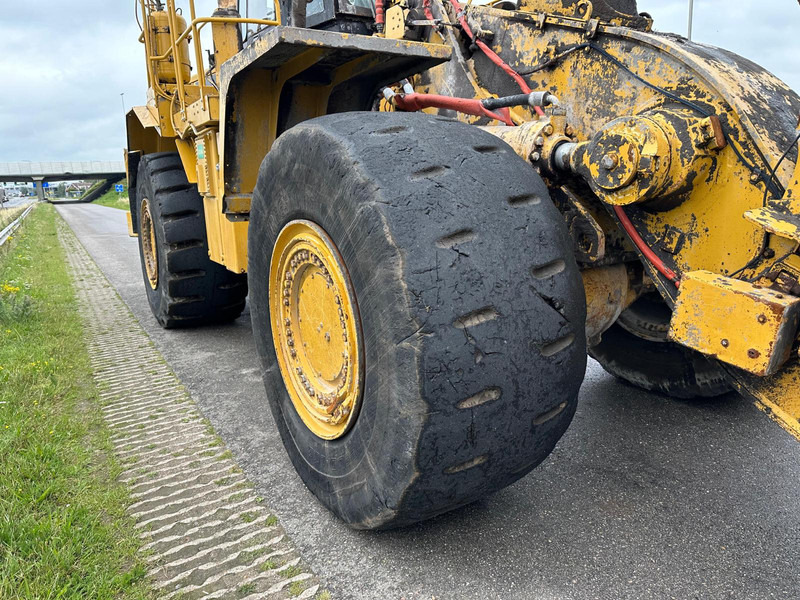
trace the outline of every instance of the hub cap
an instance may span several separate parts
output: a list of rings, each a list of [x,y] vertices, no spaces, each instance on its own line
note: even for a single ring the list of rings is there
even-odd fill
[[[316,224],[304,220],[289,222],[278,235],[271,260],[269,289],[271,324],[274,346],[284,383],[297,412],[307,427],[320,438],[331,440],[343,436],[355,421],[360,401],[363,370],[360,321],[355,297],[346,267],[337,249],[327,234]]]
[[[158,284],[158,261],[156,247],[156,241],[152,217],[150,210],[148,199],[143,199],[141,206],[141,218],[140,237],[142,241],[142,246],[145,269],[151,288],[155,290]]]

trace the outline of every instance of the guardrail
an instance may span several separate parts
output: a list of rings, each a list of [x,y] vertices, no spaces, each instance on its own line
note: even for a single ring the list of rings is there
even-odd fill
[[[26,208],[22,214],[9,225],[0,232],[0,247],[4,245],[20,225],[26,216],[31,212],[35,205],[36,204],[31,204]]]

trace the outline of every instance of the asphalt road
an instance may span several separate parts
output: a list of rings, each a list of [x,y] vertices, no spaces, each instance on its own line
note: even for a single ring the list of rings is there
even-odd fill
[[[8,198],[2,206],[4,208],[11,208],[21,206],[31,202],[35,202],[37,198],[25,197],[11,197],[13,198]]]
[[[253,346],[248,313],[229,326],[177,332],[160,330],[148,311],[135,240],[127,237],[124,212],[96,205],[71,205],[58,208],[177,373],[299,547],[304,557],[338,598],[365,600],[416,599],[550,599],[741,598],[745,599],[800,598],[800,444],[748,402],[733,394],[716,400],[693,403],[676,402],[618,383],[591,360],[575,420],[551,457],[529,476],[484,501],[409,529],[380,533],[351,531],[326,511],[303,485],[285,455],[266,403]]]

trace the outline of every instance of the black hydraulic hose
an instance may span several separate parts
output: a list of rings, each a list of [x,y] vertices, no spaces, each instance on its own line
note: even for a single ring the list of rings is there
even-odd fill
[[[481,101],[485,108],[489,110],[495,110],[501,108],[521,106],[529,106],[529,94],[518,94],[499,98],[486,98]]]
[[[481,100],[481,104],[488,110],[492,111],[503,108],[507,108],[521,106],[536,107],[543,108],[549,105],[558,105],[559,101],[556,97],[548,92],[533,92],[526,94],[519,94],[495,98],[486,98]]]

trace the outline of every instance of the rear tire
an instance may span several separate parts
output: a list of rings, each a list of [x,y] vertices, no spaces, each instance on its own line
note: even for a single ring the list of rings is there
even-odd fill
[[[602,334],[602,341],[589,349],[589,353],[609,374],[648,391],[660,393],[679,399],[688,399],[719,396],[733,390],[722,367],[701,354],[667,340],[671,312],[656,293],[651,293],[639,299],[621,315],[618,321],[609,330]]]
[[[140,255],[145,286],[151,310],[161,326],[168,329],[231,321],[237,318],[244,308],[247,294],[247,275],[233,273],[209,259],[202,199],[195,186],[188,182],[179,156],[176,152],[145,155],[139,165],[136,195]]]
[[[284,132],[263,162],[252,204],[249,241],[249,273],[253,329],[270,406],[290,458],[307,487],[331,510],[354,528],[377,529],[407,525],[462,506],[518,480],[547,457],[572,420],[586,364],[584,291],[566,228],[540,177],[502,141],[469,125],[417,113],[347,113],[313,119]],[[338,439],[321,439],[304,424],[285,386],[273,341],[268,286],[273,248],[286,223],[309,220],[324,230],[338,249],[351,281],[363,333],[364,374],[360,409],[350,429]]]

